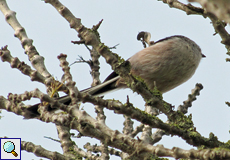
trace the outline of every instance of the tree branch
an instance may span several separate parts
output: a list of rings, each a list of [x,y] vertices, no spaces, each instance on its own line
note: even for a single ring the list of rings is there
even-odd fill
[[[74,156],[67,155],[63,155],[57,152],[52,152],[48,150],[45,149],[39,145],[36,145],[31,142],[22,141],[21,144],[21,150],[24,150],[28,152],[34,153],[36,156],[41,157],[48,158],[48,159],[65,160],[73,160],[77,158]]]
[[[220,20],[213,14],[204,10],[204,9],[197,7],[195,7],[190,4],[186,5],[182,3],[177,0],[162,0],[163,2],[168,4],[170,7],[179,9],[180,10],[185,11],[188,15],[192,14],[201,15],[205,18],[208,17],[212,22],[214,28],[217,34],[218,33],[222,39],[221,44],[222,42],[225,46],[229,54],[230,50],[230,34],[226,31],[225,26],[226,28],[226,24]]]
[[[7,22],[14,30],[15,32],[15,37],[17,37],[21,42],[22,47],[25,49],[25,52],[28,56],[30,61],[33,66],[39,73],[45,77],[51,77],[51,75],[47,70],[44,64],[44,57],[40,56],[35,47],[33,44],[33,40],[29,38],[28,37],[25,30],[18,21],[16,17],[16,12],[10,10],[8,6],[7,5],[5,0],[0,0],[0,9],[4,15]]]

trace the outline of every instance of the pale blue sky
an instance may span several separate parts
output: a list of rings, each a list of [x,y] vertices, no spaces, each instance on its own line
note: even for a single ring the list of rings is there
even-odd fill
[[[229,108],[225,105],[225,101],[229,101],[229,64],[225,62],[226,54],[226,49],[220,42],[221,40],[219,35],[213,36],[214,30],[209,19],[205,19],[201,16],[192,15],[187,16],[185,12],[172,8],[160,1],[154,0],[129,0],[125,1],[119,0],[106,1],[84,0],[79,1],[71,0],[61,2],[68,7],[75,16],[82,19],[82,23],[87,27],[91,27],[96,24],[102,19],[104,20],[99,30],[102,42],[111,47],[119,43],[120,45],[113,52],[117,53],[126,60],[128,58],[143,48],[142,44],[136,40],[136,35],[141,31],[149,31],[152,35],[152,40],[156,41],[162,38],[173,35],[184,35],[195,41],[201,48],[206,57],[201,63],[194,76],[187,82],[173,90],[163,95],[166,101],[176,106],[183,103],[197,82],[202,83],[204,87],[198,99],[189,110],[198,132],[207,138],[211,131],[222,141],[226,142],[229,138],[229,119],[230,113]],[[45,56],[45,63],[49,71],[52,75],[60,80],[63,73],[58,61],[57,56],[61,53],[69,55],[67,59],[71,64],[80,54],[84,59],[89,59],[89,51],[83,46],[73,45],[70,41],[78,39],[76,31],[70,28],[67,22],[52,6],[41,1],[23,0],[18,1],[12,0],[7,0],[8,4],[11,10],[16,11],[18,20],[26,30],[28,37],[34,40],[34,44],[40,55]],[[57,133],[54,125],[41,122],[37,120],[22,120],[23,117],[4,111],[2,113],[0,136],[6,136],[14,138],[18,137],[25,141],[30,141],[37,145],[41,145],[45,148],[54,151],[62,152],[60,144],[44,138],[46,136],[57,138]],[[29,77],[22,75],[17,69],[12,69],[8,63],[0,61],[0,72],[1,76],[0,91],[0,95],[7,97],[9,92],[18,94],[33,90],[37,87],[45,93],[45,87],[37,82],[31,82]],[[5,21],[4,15],[0,14],[0,46],[8,45],[8,48],[11,52],[12,56],[16,57],[30,65],[28,58],[21,46],[20,41],[14,37],[14,31]],[[76,64],[71,67],[72,76],[80,90],[89,87],[92,80],[89,73],[89,68],[87,64]],[[126,97],[128,94],[131,102],[140,109],[144,109],[144,103],[141,97],[128,89],[126,89],[106,95],[105,98],[115,98],[125,103]],[[123,123],[123,116],[119,115],[114,116],[113,112],[106,110],[107,118],[106,123],[110,128],[122,131]],[[169,148],[174,146],[186,149],[193,148],[176,136],[172,137],[165,136],[160,143]],[[106,64],[104,59],[101,57],[101,80],[104,80],[108,74],[112,71],[110,66]],[[89,139],[91,145],[98,141],[86,138],[81,139],[76,139],[76,144],[82,147]],[[93,105],[83,104],[85,110],[95,118],[95,114]],[[30,154],[22,151],[22,159],[40,159]],[[38,102],[38,99],[24,103],[31,104]],[[114,155],[111,159],[115,159]]]

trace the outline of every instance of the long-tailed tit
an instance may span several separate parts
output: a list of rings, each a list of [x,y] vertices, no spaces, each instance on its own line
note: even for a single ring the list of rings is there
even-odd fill
[[[158,41],[152,44],[149,41],[149,37],[147,33],[146,41],[149,45],[149,47],[145,48],[138,52],[128,59],[131,65],[131,74],[142,78],[148,87],[149,89],[153,90],[155,83],[158,90],[164,93],[171,90],[176,87],[185,82],[194,74],[199,64],[202,57],[206,57],[201,53],[200,47],[193,41],[186,37],[178,35],[165,38]],[[105,80],[104,82],[94,87],[81,91],[82,92],[87,92],[92,95],[100,95],[112,90],[117,89],[123,88],[127,88],[124,79],[114,72],[112,72]],[[38,110],[38,104],[32,106],[27,109],[31,114],[28,118],[34,117],[39,115]],[[58,98],[59,102],[66,104],[70,104],[71,100],[69,96],[66,96]]]

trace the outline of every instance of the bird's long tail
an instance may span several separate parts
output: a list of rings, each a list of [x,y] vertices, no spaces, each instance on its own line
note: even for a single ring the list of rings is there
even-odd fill
[[[94,87],[91,87],[83,90],[79,92],[83,93],[87,93],[90,94],[94,96],[97,96],[104,95],[104,94],[117,88],[116,85],[117,80],[121,77],[115,75],[114,71],[104,82]],[[38,104],[36,104],[27,108],[24,115],[25,119],[35,118],[36,117],[40,116],[40,113],[38,112],[38,108],[40,104],[39,102]],[[71,103],[71,98],[67,95],[62,97],[57,98],[57,99],[59,102],[67,105]],[[52,108],[49,105],[48,107],[48,111],[53,111],[58,109]]]

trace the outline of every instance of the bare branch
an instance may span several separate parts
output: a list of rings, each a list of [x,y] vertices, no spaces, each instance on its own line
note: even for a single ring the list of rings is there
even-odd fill
[[[103,19],[100,21],[99,22],[96,26],[95,24],[92,29],[94,30],[92,31],[97,31],[98,30],[100,26],[103,21]]]
[[[110,156],[109,158],[109,149],[107,144],[105,143],[107,142],[101,142],[101,154],[100,158],[104,160],[109,160]]]
[[[93,160],[97,160],[99,156],[97,155],[95,155],[90,152],[86,152],[80,148],[79,148],[75,145],[74,144],[73,152],[78,153],[76,154],[83,156],[81,157],[86,157],[91,160],[92,159]]]
[[[134,137],[143,130],[144,124],[140,124],[140,125],[136,127],[136,129],[129,135],[132,137]]]
[[[57,130],[59,139],[60,139],[61,146],[63,150],[64,155],[65,154],[71,151],[70,148],[73,148],[74,143],[71,141],[70,136],[71,138],[70,132],[70,128],[65,126],[60,125],[56,125]]]
[[[203,9],[198,7],[195,7],[190,4],[186,5],[182,3],[177,0],[163,0],[163,2],[168,4],[170,7],[177,8],[177,9],[185,11],[188,15],[193,14],[202,15],[204,18],[209,17],[212,22],[214,28],[217,34],[218,33],[222,39],[221,44],[222,42],[225,46],[228,52],[230,52],[230,36],[228,32],[227,33],[226,28],[225,30],[226,24],[220,20],[213,14],[209,12],[207,12]]]
[[[146,156],[146,153],[156,153],[157,156],[163,156],[155,151],[159,147],[155,147],[142,142],[143,141],[136,140],[121,134],[117,131],[113,131],[103,124],[99,124],[91,117],[84,111],[80,111],[74,106],[66,108],[65,105],[58,103],[54,106],[60,106],[60,108],[68,112],[74,117],[78,117],[77,121],[75,120],[71,122],[71,129],[77,129],[81,133],[86,136],[94,137],[102,141],[104,141],[110,146],[118,148],[127,153],[132,154],[138,145],[139,151],[145,155],[139,155],[138,157]],[[178,128],[172,127],[170,125],[164,124],[158,120],[151,120],[149,115],[142,120],[143,116],[141,111],[137,116],[134,112],[130,112],[134,109],[132,109],[126,105],[121,108],[113,102],[113,105],[111,105],[107,102],[108,106],[115,107],[116,111],[121,111],[127,109],[130,116],[138,120],[138,118],[143,123],[145,123],[154,128],[156,124],[158,127],[166,130],[170,133],[177,133],[175,134],[181,133],[182,135],[178,134],[183,138],[185,138],[187,142],[191,144],[191,143],[196,144],[193,142],[199,142],[199,144],[204,144],[210,147],[215,145],[213,144],[218,144],[218,142],[212,138],[210,141],[204,138],[198,137],[198,133],[192,140],[189,134],[179,130]],[[52,104],[54,100],[48,96],[47,97],[37,91],[34,96],[37,97],[42,97],[48,101]],[[49,120],[55,123],[64,125],[68,125],[69,122],[67,121],[64,123],[59,121],[59,119],[55,119],[49,118]],[[175,155],[169,152],[168,148],[163,155],[165,156],[171,156],[175,157]],[[97,101],[101,103],[103,101],[97,97]],[[1,100],[0,107],[4,106]],[[181,156],[178,157],[184,158],[185,155]],[[194,132],[190,134],[194,136]],[[189,158],[188,154],[185,158]],[[220,143],[219,141],[219,145],[221,145]],[[186,138],[190,137],[189,139]],[[162,154],[162,149],[161,152]]]
[[[95,105],[95,112],[97,113],[97,117],[96,118],[99,123],[101,123],[105,124],[105,121],[106,117],[104,113],[104,107],[99,105]]]
[[[211,150],[209,149],[197,151],[193,149],[189,150],[184,150],[177,147],[175,147],[172,149],[171,150],[163,147],[163,145],[158,145],[155,147],[150,145],[146,145],[149,147],[148,151],[158,156],[164,156],[173,157],[177,159],[181,158],[198,159],[216,159],[214,160],[221,159],[226,159],[226,160],[230,158],[230,152],[227,150],[222,149],[218,150]],[[69,155],[65,156],[62,155],[56,152],[52,152],[48,151],[43,148],[39,146],[34,145],[33,143],[29,142],[22,141],[21,145],[21,149],[26,151],[35,153],[35,155],[46,158],[55,159],[61,159],[59,160],[66,159],[71,159],[75,157],[69,157]],[[86,152],[82,151],[80,152],[84,152],[85,153]],[[89,154],[88,152],[85,154]]]
[[[16,68],[22,72],[20,73],[24,73],[22,74],[29,76],[31,79],[31,81],[37,81],[42,83],[45,84],[47,79],[38,72],[34,70],[30,69],[32,68],[26,64],[24,63],[26,62],[22,62],[16,57],[12,57],[9,50],[8,51],[7,46],[0,48],[0,56],[3,62],[7,61],[8,62],[9,62],[12,68]]]
[[[218,141],[218,142],[213,143],[213,141],[209,141],[208,139],[203,137],[196,131],[194,126],[191,124],[191,117],[183,115],[181,112],[177,112],[171,122],[173,124],[167,124],[162,122],[161,120],[154,116],[150,116],[150,115],[138,109],[133,107],[131,104],[127,105],[127,104],[124,105],[118,101],[103,100],[103,99],[99,97],[94,98],[91,96],[83,93],[81,101],[85,102],[89,102],[94,104],[95,105],[102,105],[106,107],[106,108],[110,110],[114,110],[116,114],[124,114],[131,117],[131,118],[135,119],[144,124],[146,124],[152,127],[153,128],[159,128],[164,130],[168,133],[173,135],[177,135],[184,139],[186,142],[192,145],[197,146],[203,144],[211,148],[223,145],[223,143]],[[178,127],[177,123],[181,123],[180,124],[182,128]],[[191,128],[187,128],[186,132],[184,127],[189,127]]]
[[[117,44],[111,47],[108,48],[110,49],[116,49],[118,45],[119,45],[121,44]]]
[[[70,69],[68,65],[70,64],[66,61],[66,59],[67,55],[61,54],[58,57],[58,58],[60,61],[60,65],[62,68],[64,72],[65,81],[67,82],[66,85],[67,86],[69,90],[69,94],[71,98],[71,101],[74,105],[74,103],[78,102],[77,97],[79,93],[80,95],[80,93],[77,87],[75,87],[76,82],[72,81],[72,75],[70,73]]]
[[[225,0],[215,0],[211,1],[205,0],[188,0],[191,2],[196,2],[200,3],[202,7],[206,9],[207,11],[212,13],[220,19],[226,21],[224,22],[230,23],[230,12],[229,14],[230,6],[230,2]]]
[[[151,136],[152,134],[152,127],[148,125],[144,125],[143,130],[141,137],[141,141],[142,140],[146,143],[153,144]],[[156,108],[146,105],[145,108],[145,112],[149,114],[149,115],[156,116],[159,114],[156,112]]]
[[[94,49],[90,50],[90,55],[92,59],[92,64],[90,65],[91,69],[91,72],[90,73],[93,79],[93,81],[91,85],[91,86],[95,86],[101,83],[100,78],[99,80],[100,72],[99,73],[100,65],[100,61],[99,63],[100,54],[98,54],[98,52],[93,48]]]
[[[130,135],[133,131],[133,123],[134,123],[129,116],[123,115],[125,119],[125,120],[123,124],[124,125],[123,130],[122,132],[126,135]]]
[[[34,153],[36,156],[41,157],[47,158],[49,159],[66,160],[73,160],[77,157],[74,156],[68,155],[63,155],[57,152],[52,152],[45,149],[39,145],[36,145],[31,142],[22,141],[21,144],[21,150],[25,150],[25,151]]]
[[[28,56],[33,66],[39,73],[45,77],[51,77],[51,75],[47,70],[44,64],[44,57],[40,56],[35,47],[34,45],[33,47],[33,40],[28,38],[28,37],[25,30],[18,21],[16,17],[16,12],[10,10],[8,6],[7,5],[5,0],[0,0],[0,9],[4,15],[7,22],[15,31],[15,37],[17,37],[21,42],[22,47],[25,49],[25,52]]]
[[[152,144],[154,144],[160,141],[165,134],[166,134],[164,130],[160,129],[158,129],[152,134],[151,138],[152,136]]]
[[[188,112],[188,108],[192,106],[192,102],[196,100],[196,96],[199,96],[200,94],[200,92],[203,88],[202,84],[198,83],[197,83],[195,87],[192,91],[192,93],[188,95],[188,100],[184,101],[182,106],[181,104],[178,108],[178,110],[185,114]]]

